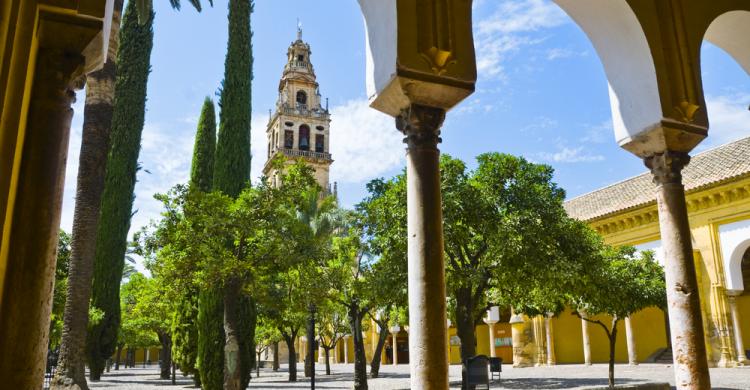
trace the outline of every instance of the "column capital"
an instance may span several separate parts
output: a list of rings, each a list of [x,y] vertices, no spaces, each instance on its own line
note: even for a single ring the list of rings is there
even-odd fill
[[[653,180],[656,185],[666,184],[681,184],[682,180],[681,171],[690,161],[690,156],[685,152],[664,151],[666,152],[651,155],[644,158],[644,163],[651,171],[653,175]]]
[[[440,128],[445,118],[445,109],[416,104],[411,104],[408,108],[404,109],[399,116],[396,117],[396,126],[405,136],[404,141],[410,149],[415,148],[434,148],[443,140],[439,137],[440,133]]]

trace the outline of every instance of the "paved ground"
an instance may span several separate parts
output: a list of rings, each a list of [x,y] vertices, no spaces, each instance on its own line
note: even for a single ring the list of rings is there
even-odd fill
[[[505,365],[501,381],[495,381],[491,387],[501,389],[570,389],[606,385],[607,371],[606,364],[592,366],[574,365],[563,365],[549,367],[514,369]],[[121,370],[105,373],[101,382],[89,384],[91,388],[103,388],[119,390],[143,390],[162,389],[166,386],[172,387],[171,381],[159,380],[156,367]],[[649,381],[674,382],[671,365],[643,364],[634,367],[623,365],[616,366],[615,376],[617,383],[633,383]],[[302,366],[298,365],[298,372],[300,381],[295,383],[287,382],[287,371],[285,366],[278,372],[261,369],[259,378],[252,378],[250,389],[305,389],[310,387],[309,379],[302,377]],[[711,369],[713,389],[750,389],[750,367],[731,369]],[[381,369],[381,377],[376,379],[368,379],[368,387],[373,390],[409,389],[408,365],[401,365],[397,367],[385,366]],[[316,371],[316,389],[352,389],[351,373],[353,369],[353,365],[332,365],[332,375],[326,376],[323,371]],[[459,389],[460,373],[460,366],[451,366],[450,375],[452,388]],[[171,388],[192,388],[192,381],[179,375],[177,385]]]

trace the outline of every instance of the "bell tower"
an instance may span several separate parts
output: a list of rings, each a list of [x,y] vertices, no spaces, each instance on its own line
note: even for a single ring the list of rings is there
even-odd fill
[[[277,155],[283,155],[289,165],[301,158],[315,169],[315,177],[325,193],[331,193],[329,178],[329,168],[333,161],[329,149],[330,116],[326,101],[325,108],[321,103],[321,96],[314,69],[310,60],[311,52],[309,44],[303,41],[301,26],[298,25],[297,38],[288,48],[287,59],[278,88],[278,97],[275,108],[271,113],[267,127],[267,160],[262,172],[273,185],[280,185],[277,172],[269,162]]]

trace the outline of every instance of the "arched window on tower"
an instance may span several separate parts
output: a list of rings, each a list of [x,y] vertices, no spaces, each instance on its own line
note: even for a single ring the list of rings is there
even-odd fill
[[[305,108],[307,104],[307,95],[305,91],[301,90],[297,92],[296,97],[296,101],[298,106],[302,106],[302,108]]]
[[[284,148],[287,149],[292,149],[294,144],[294,132],[291,130],[285,130],[284,141]]]
[[[297,147],[301,150],[305,150],[306,151],[310,149],[310,130],[309,126],[305,125],[301,125],[299,128],[299,147]]]
[[[322,153],[324,153],[324,135],[320,134],[316,134],[315,139],[315,152]]]

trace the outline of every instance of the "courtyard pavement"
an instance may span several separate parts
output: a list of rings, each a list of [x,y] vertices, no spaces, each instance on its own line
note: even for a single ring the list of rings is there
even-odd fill
[[[604,363],[591,366],[577,365],[560,365],[552,367],[518,368],[503,366],[502,379],[491,384],[492,389],[583,389],[607,384],[607,367]],[[170,380],[159,380],[157,367],[113,371],[102,376],[102,381],[88,384],[92,388],[103,388],[119,390],[143,390],[164,389],[168,387],[179,389],[193,388],[191,379],[178,375],[177,386],[172,386]],[[669,382],[674,385],[673,371],[671,365],[654,364],[642,364],[638,366],[617,365],[615,369],[616,384],[629,384],[643,382]],[[260,377],[256,378],[254,373],[249,389],[308,389],[311,381],[303,376],[301,363],[298,367],[298,382],[293,383],[287,382],[286,364],[276,373],[268,369],[260,369]],[[351,389],[353,385],[352,378],[353,365],[332,364],[332,375],[326,377],[323,364],[316,364],[316,389]],[[712,389],[750,389],[750,366],[732,369],[711,368]],[[410,389],[408,365],[391,366],[382,366],[380,378],[367,380],[369,389],[381,390]],[[451,390],[460,388],[460,366],[455,365],[450,367]]]

